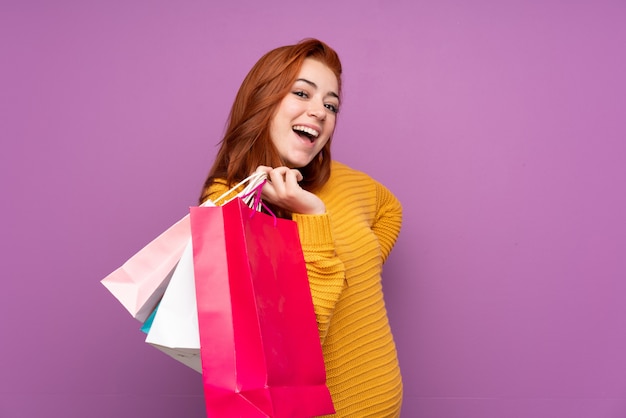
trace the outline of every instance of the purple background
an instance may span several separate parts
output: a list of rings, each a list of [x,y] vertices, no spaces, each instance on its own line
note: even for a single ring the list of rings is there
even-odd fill
[[[0,414],[1,418],[48,417],[202,417],[204,413],[200,376],[144,343],[138,325],[98,281],[179,218],[194,204],[214,154],[234,95],[247,70],[266,50],[310,36],[320,37],[338,50],[345,66],[345,98],[335,139],[334,157],[381,180],[404,202],[404,229],[386,268],[384,286],[406,386],[403,417],[458,418],[623,418],[626,414],[626,127],[625,3],[621,1],[508,1],[492,0],[271,2],[245,1],[13,1],[0,2],[0,163],[2,202],[2,287],[0,293]]]

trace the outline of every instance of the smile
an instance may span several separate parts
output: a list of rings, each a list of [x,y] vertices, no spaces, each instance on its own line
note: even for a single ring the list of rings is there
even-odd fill
[[[300,125],[296,125],[292,127],[293,131],[300,135],[300,136],[304,136],[310,140],[311,141],[312,141],[319,136],[320,132],[312,128],[306,126]]]

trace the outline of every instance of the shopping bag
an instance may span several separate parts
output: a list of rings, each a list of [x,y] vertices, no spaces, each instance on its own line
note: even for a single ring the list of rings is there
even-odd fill
[[[146,343],[150,344],[201,374],[200,346],[193,264],[193,253],[190,239],[177,265],[150,324],[142,329],[147,332]]]
[[[162,296],[172,276],[174,269],[190,239],[189,213],[157,237],[129,259],[120,267],[100,281],[137,320],[144,322],[152,312]]]
[[[146,342],[191,368],[201,373],[200,347],[193,264],[193,254],[190,233],[185,249],[172,274],[158,307],[149,318],[149,323],[144,323],[142,330],[147,333]],[[259,191],[266,178],[264,174],[257,173],[252,175],[238,184],[216,199],[215,202],[220,203],[239,197],[250,206],[259,205],[260,201]],[[208,201],[202,206],[214,206],[214,202]]]
[[[148,317],[144,323],[143,323],[140,328],[143,333],[148,334],[152,325],[155,316],[159,305],[157,303],[157,305],[150,315]]]
[[[120,267],[100,281],[136,319],[144,323],[148,318],[163,295],[171,279],[175,268],[190,240],[190,233],[189,214],[187,214],[134,255]],[[251,202],[254,196],[251,192],[256,189],[266,179],[266,175],[262,173],[255,173],[245,179],[215,200],[217,202],[227,198],[245,197],[244,201]],[[202,206],[213,206],[215,202],[208,200]]]
[[[190,214],[203,381],[207,414],[210,417],[308,417],[334,413],[334,409],[326,381],[326,376],[321,347],[303,255],[296,224],[292,220],[279,219],[251,209],[239,198],[219,207],[192,207]]]

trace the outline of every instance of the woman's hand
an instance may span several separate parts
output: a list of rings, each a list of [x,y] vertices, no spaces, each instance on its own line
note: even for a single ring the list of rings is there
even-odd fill
[[[321,199],[312,193],[302,189],[298,183],[303,179],[302,175],[298,170],[285,167],[274,168],[263,166],[259,166],[255,172],[267,173],[268,180],[265,184],[262,191],[262,198],[268,202],[294,213],[305,214],[322,214],[326,211],[325,206]]]

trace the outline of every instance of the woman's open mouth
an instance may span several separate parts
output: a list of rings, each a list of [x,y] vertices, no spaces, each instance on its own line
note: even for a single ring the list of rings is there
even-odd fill
[[[293,131],[301,137],[305,139],[307,139],[311,142],[314,142],[317,137],[319,136],[319,132],[316,130],[306,126],[300,125],[296,125],[292,127]]]

